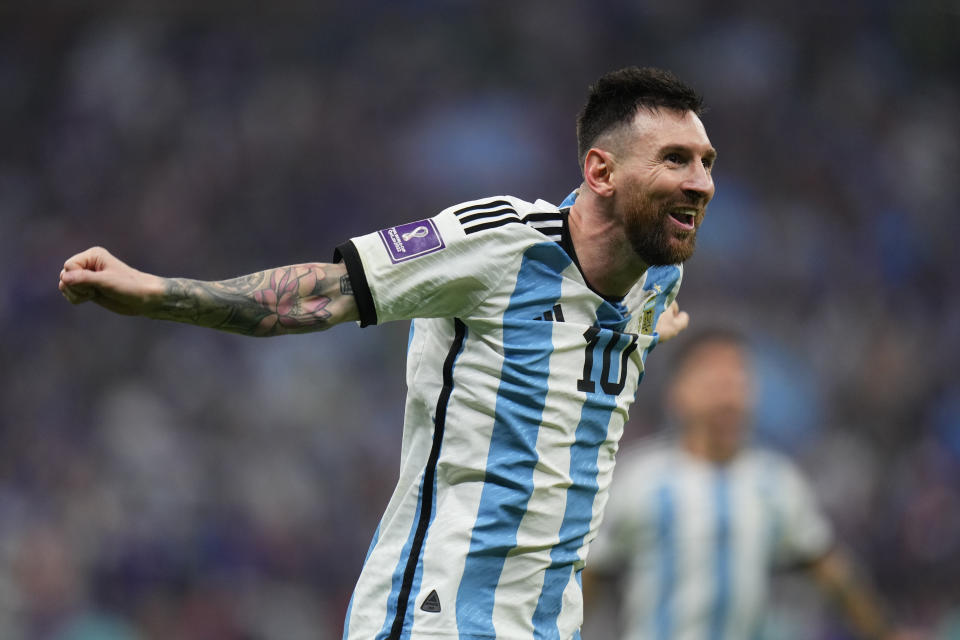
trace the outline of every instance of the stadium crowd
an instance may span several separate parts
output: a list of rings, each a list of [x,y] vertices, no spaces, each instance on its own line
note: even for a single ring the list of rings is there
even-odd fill
[[[762,383],[756,437],[795,456],[812,478],[829,515],[898,618],[930,630],[939,638],[960,638],[960,269],[956,269],[956,205],[960,197],[960,17],[954,4],[933,2],[761,3],[685,0],[642,10],[639,3],[465,3],[361,1],[277,4],[269,9],[233,5],[70,3],[0,7],[0,376],[0,636],[12,640],[208,640],[337,638],[353,582],[397,474],[406,326],[340,327],[327,334],[256,340],[68,306],[55,289],[63,258],[96,243],[137,266],[163,275],[221,279],[280,264],[330,259],[334,247],[349,236],[431,215],[453,202],[500,193],[559,202],[579,181],[573,123],[588,82],[603,70],[632,63],[670,67],[704,93],[710,110],[704,118],[718,154],[717,189],[679,298],[695,322],[737,325],[755,340]],[[836,616],[810,592],[786,579],[771,611],[771,640],[847,637]],[[655,350],[634,408],[629,438],[652,433],[662,424]]]

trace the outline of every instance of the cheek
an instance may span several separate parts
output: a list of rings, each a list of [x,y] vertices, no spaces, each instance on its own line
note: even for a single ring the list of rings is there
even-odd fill
[[[705,381],[698,385],[690,385],[682,391],[678,400],[686,413],[692,417],[701,417],[718,412],[744,414],[748,411],[748,401],[745,393],[740,388],[725,381]]]
[[[626,222],[639,230],[648,229],[650,224],[661,217],[661,204],[649,193],[641,191],[632,194],[623,213]]]
[[[674,405],[679,415],[685,418],[696,418],[706,411],[709,411],[710,406],[709,397],[702,394],[691,385],[675,392]]]

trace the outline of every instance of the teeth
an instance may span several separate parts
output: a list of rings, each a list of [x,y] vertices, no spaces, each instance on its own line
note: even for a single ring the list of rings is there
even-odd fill
[[[686,225],[694,225],[696,218],[696,210],[684,208],[685,209],[676,209],[671,212],[671,215],[679,222]]]

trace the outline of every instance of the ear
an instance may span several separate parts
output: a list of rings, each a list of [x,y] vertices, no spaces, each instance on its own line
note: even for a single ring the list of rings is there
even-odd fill
[[[587,153],[584,160],[584,181],[592,191],[601,197],[609,197],[613,195],[614,191],[612,176],[614,161],[612,156],[609,152],[596,148],[591,148]]]

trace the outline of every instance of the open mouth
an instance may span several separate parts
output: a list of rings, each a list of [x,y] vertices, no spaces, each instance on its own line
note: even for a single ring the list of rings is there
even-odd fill
[[[669,215],[681,228],[687,231],[692,231],[695,227],[696,212],[694,210],[683,209],[670,211]]]

